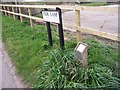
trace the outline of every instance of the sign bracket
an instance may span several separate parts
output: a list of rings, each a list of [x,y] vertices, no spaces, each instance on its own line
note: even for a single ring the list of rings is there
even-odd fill
[[[48,39],[50,46],[53,46],[52,39],[51,29],[50,22],[57,23],[58,25],[58,30],[60,42],[60,47],[63,51],[65,49],[64,44],[64,36],[63,29],[62,20],[62,16],[61,9],[57,7],[56,6],[56,10],[52,10],[44,9],[42,13],[43,14],[43,18],[46,22],[47,29],[48,33]]]
[[[53,46],[52,41],[52,36],[51,29],[50,22],[46,22],[47,29],[48,33],[48,37],[49,45],[52,46]],[[47,11],[49,9],[44,9]]]

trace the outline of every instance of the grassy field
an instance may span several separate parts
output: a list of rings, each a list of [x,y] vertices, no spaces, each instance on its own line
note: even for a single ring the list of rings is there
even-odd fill
[[[90,38],[81,40],[89,45],[88,56],[88,61],[89,65],[87,69],[85,71],[74,57],[74,49],[76,45],[76,40],[72,38],[68,40],[65,41],[65,50],[60,50],[59,43],[58,31],[57,31],[55,27],[52,27],[53,41],[54,45],[52,47],[48,45],[47,32],[46,27],[43,25],[37,25],[33,28],[30,28],[29,24],[30,23],[26,22],[21,23],[20,21],[15,21],[11,18],[10,18],[3,16],[2,19],[2,28],[3,42],[5,43],[5,47],[11,59],[15,64],[17,69],[17,72],[30,87],[39,88],[91,88],[89,87],[97,88],[104,87],[109,88],[107,87],[112,87],[116,88],[120,86],[120,80],[118,77],[118,51],[117,47],[101,43],[95,40]]]
[[[93,2],[89,3],[84,3],[79,5],[86,6],[101,6],[110,5],[108,3],[104,2]]]

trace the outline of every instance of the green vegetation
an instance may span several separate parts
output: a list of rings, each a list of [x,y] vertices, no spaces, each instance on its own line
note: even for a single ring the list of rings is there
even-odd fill
[[[43,18],[42,14],[38,14],[34,16],[37,16],[35,17]]]
[[[46,3],[44,2],[25,2],[22,4],[33,5],[44,5]]]
[[[20,23],[20,21],[14,21],[13,19],[3,16],[2,20],[3,26],[2,24],[3,36],[3,40],[5,44],[6,50],[8,51],[9,55],[14,63],[15,63],[17,70],[17,71],[22,77],[25,82],[31,86],[35,88],[84,88],[91,87],[95,88],[106,87],[112,87],[116,88],[120,86],[120,80],[118,77],[118,53],[119,55],[117,48],[114,46],[107,45],[99,42],[93,39],[83,39],[83,42],[87,43],[89,45],[88,56],[88,62],[89,64],[88,69],[84,70],[81,66],[79,62],[74,58],[74,49],[76,45],[76,41],[75,40],[71,38],[70,40],[66,41],[65,40],[65,45],[66,49],[63,51],[59,49],[59,40],[57,32],[58,32],[55,27],[52,28],[53,40],[54,45],[52,47],[48,45],[47,35],[47,31],[45,26],[41,25],[36,25],[36,27],[32,28],[31,29],[27,22]]]
[[[105,2],[93,2],[89,3],[85,3],[79,5],[86,6],[102,6],[109,5]]]

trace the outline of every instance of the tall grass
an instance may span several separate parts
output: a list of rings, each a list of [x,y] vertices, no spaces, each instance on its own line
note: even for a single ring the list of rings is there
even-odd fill
[[[3,16],[2,21],[3,22],[2,27],[3,32],[2,33],[3,37],[3,41],[5,44],[6,49],[13,62],[15,63],[17,70],[17,71],[22,77],[24,81],[32,87],[39,88],[86,88],[90,87],[94,88],[103,87],[119,87],[120,85],[120,81],[118,75],[118,64],[119,60],[118,55],[119,54],[117,48],[114,46],[107,45],[99,42],[93,39],[86,39],[82,41],[86,43],[89,45],[88,56],[88,64],[89,64],[87,69],[82,68],[80,64],[74,57],[74,49],[76,45],[76,41],[74,39],[70,39],[70,40],[65,42],[65,47],[67,48],[63,51],[59,50],[59,38],[56,30],[52,28],[53,42],[54,43],[53,47],[48,46],[47,31],[44,25],[36,25],[36,27],[32,28],[31,29],[27,21],[22,23],[18,21],[14,21],[13,19]]]
[[[55,49],[57,50],[52,51],[49,56],[47,60],[48,61],[44,63],[44,67],[41,67],[37,70],[41,72],[37,74],[41,75],[36,79],[39,79],[40,81],[37,87],[54,88],[86,88],[90,87],[94,88],[107,87],[113,87],[115,88],[119,86],[120,84],[120,79],[114,76],[114,73],[110,67],[103,65],[102,65],[98,63],[94,63],[94,61],[91,61],[91,63],[87,69],[82,68],[80,64],[75,60],[74,56],[73,51],[63,51],[65,52]]]

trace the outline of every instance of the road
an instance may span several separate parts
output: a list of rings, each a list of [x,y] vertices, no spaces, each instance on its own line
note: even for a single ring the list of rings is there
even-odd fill
[[[13,66],[13,62],[12,64],[11,61],[7,53],[4,48],[1,39],[0,41],[0,90],[1,90],[1,88],[25,88],[26,87],[23,83],[23,81],[22,83],[20,77],[16,74],[14,64]]]
[[[81,17],[80,23],[81,21],[81,27],[84,27],[94,29],[96,30],[105,32],[114,34],[118,34],[118,12],[103,12],[105,11],[101,12],[102,11],[98,12],[96,8],[96,11],[91,11],[93,10],[89,11],[81,10],[81,11],[80,15],[81,13],[80,19]],[[63,13],[63,17],[64,27],[68,27],[74,30],[75,30],[75,11],[68,11]],[[116,7],[118,6],[113,6]],[[112,7],[111,5],[110,7]]]

